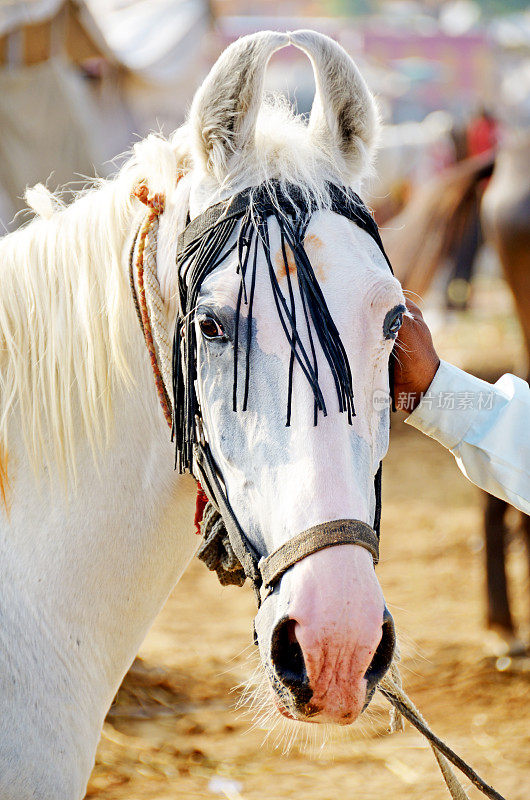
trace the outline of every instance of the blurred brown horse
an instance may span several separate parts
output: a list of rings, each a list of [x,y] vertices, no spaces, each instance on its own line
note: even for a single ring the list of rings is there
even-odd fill
[[[496,155],[488,154],[461,162],[421,188],[402,212],[388,223],[382,232],[385,245],[397,276],[407,289],[422,295],[426,292],[439,267],[445,260],[455,256],[480,204],[483,230],[495,249],[514,297],[515,305],[522,329],[529,365],[530,354],[530,136],[519,136]],[[511,654],[519,654],[524,648],[517,640],[508,595],[505,554],[507,535],[505,516],[508,504],[486,494],[485,511],[486,571],[487,575],[487,625],[501,636]],[[524,515],[522,523],[530,572],[530,517]]]
[[[530,136],[526,134],[498,154],[492,179],[484,194],[482,202],[482,224],[487,237],[494,246],[513,294],[527,355],[528,380],[530,377]],[[488,495],[485,512],[488,594],[488,625],[511,637],[515,637],[514,623],[510,609],[506,578],[505,559],[506,528],[504,522],[507,506],[505,502]],[[529,573],[530,569],[530,516],[523,515],[523,529],[525,537]],[[514,650],[517,644],[512,640]]]

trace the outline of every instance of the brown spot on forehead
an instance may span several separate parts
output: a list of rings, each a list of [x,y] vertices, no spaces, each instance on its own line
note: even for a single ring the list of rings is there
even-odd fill
[[[316,234],[308,234],[304,240],[304,247],[312,266],[318,281],[324,282],[326,278],[327,267],[323,262],[320,256],[319,250],[324,246],[322,241]],[[286,266],[282,250],[280,247],[275,256],[276,274],[278,281],[286,276]],[[287,259],[287,267],[290,276],[296,277],[296,266],[293,253],[290,247],[286,243],[285,248]]]
[[[323,242],[317,235],[313,234],[308,234],[304,240],[304,246],[306,250],[311,249],[319,249],[323,246]]]
[[[322,241],[316,234],[309,234],[305,237],[304,246],[318,281],[325,282],[327,275],[327,267],[320,251],[324,245]]]
[[[276,274],[278,281],[287,276],[286,275],[286,268],[288,269],[290,276],[296,277],[296,266],[293,253],[290,247],[286,243],[285,248],[287,259],[287,265],[285,264],[283,252],[281,248],[277,251],[275,258],[276,270]]]

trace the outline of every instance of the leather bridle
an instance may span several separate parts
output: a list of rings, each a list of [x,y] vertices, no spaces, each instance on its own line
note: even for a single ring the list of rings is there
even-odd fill
[[[261,557],[242,530],[230,505],[225,488],[205,436],[200,406],[197,401],[186,409],[195,413],[186,435],[183,429],[184,418],[178,419],[176,398],[182,399],[184,373],[174,369],[188,366],[187,375],[192,375],[192,363],[182,364],[180,333],[193,308],[187,308],[187,284],[179,280],[179,308],[173,346],[173,378],[174,400],[171,408],[163,373],[167,374],[169,359],[168,334],[160,311],[163,307],[156,271],[156,235],[159,215],[164,211],[163,197],[149,194],[143,183],[135,188],[135,195],[150,209],[133,240],[130,258],[130,282],[133,299],[152,365],[158,396],[165,416],[171,424],[177,447],[177,465],[181,471],[191,471],[200,480],[207,496],[203,528],[213,520],[218,544],[224,542],[225,551],[229,554],[230,569],[237,563],[237,579],[229,580],[219,566],[219,554],[204,559],[210,568],[217,571],[222,583],[233,582],[241,585],[246,575],[253,584],[259,605],[291,566],[322,548],[345,543],[359,545],[367,549],[377,564],[381,505],[381,464],[375,476],[376,509],[373,526],[354,520],[338,520],[317,526],[297,535],[269,555]],[[392,729],[397,729],[402,714],[429,740],[453,800],[468,797],[449,765],[449,760],[491,800],[503,800],[502,796],[484,781],[471,767],[432,732],[402,688],[395,659],[388,673],[380,680],[379,687],[383,694],[393,705]],[[260,193],[260,188],[240,193],[228,204],[213,206],[187,226],[178,243],[177,262],[179,269],[193,250],[203,255],[208,251],[201,247],[201,237],[212,235],[214,248],[222,239],[227,245],[239,219],[243,220]],[[356,195],[348,189],[330,186],[330,208],[354,221],[370,234],[380,248],[390,268],[374,220]],[[339,406],[347,399],[341,410],[353,411],[352,396],[339,396]],[[146,285],[151,287],[151,308],[157,307],[158,312],[150,319]],[[265,204],[261,211],[274,213],[278,210]],[[318,410],[325,411],[315,398],[315,425]],[[215,236],[216,226],[223,226],[222,237]],[[389,366],[391,391],[393,367],[391,355]],[[211,272],[220,261],[215,259],[208,265]],[[143,279],[144,266],[149,279],[145,285]],[[274,192],[274,187],[269,184],[266,192]],[[203,557],[208,546],[207,541],[202,549]],[[289,192],[291,207],[294,190]],[[159,363],[160,356],[164,361],[162,369]],[[146,247],[148,238],[154,240]]]
[[[337,520],[302,532],[270,554],[263,557],[250,541],[241,527],[232,508],[221,476],[207,441],[199,399],[195,393],[193,408],[193,425],[191,429],[192,458],[185,459],[189,444],[174,422],[173,428],[177,449],[177,465],[181,471],[192,471],[222,519],[231,548],[245,575],[253,584],[259,605],[288,569],[302,559],[324,548],[339,544],[356,544],[368,550],[376,564],[379,558],[379,533],[381,509],[381,464],[375,476],[376,508],[372,527],[361,520]],[[186,360],[186,347],[194,334],[191,318],[194,304],[189,299],[189,285],[202,280],[238,245],[241,263],[240,239],[242,227],[251,217],[284,214],[301,214],[305,221],[304,230],[314,209],[294,186],[285,193],[276,182],[256,189],[246,189],[235,196],[230,202],[213,205],[189,223],[178,239],[176,260],[179,279],[179,307],[173,347],[174,369],[173,375],[174,409],[184,400],[182,377],[192,380],[195,376]],[[330,210],[355,222],[375,240],[391,270],[375,221],[358,196],[350,189],[329,184]],[[239,223],[240,229],[236,244],[229,245]],[[201,269],[201,259],[210,258],[210,264]],[[225,252],[212,251],[211,240]]]
[[[314,360],[315,356],[310,324],[315,328],[334,377],[339,400],[339,409],[347,413],[349,422],[354,413],[351,377],[346,354],[303,246],[304,233],[317,204],[295,186],[282,187],[278,181],[242,191],[229,201],[215,204],[188,223],[177,241],[178,309],[173,341],[172,368],[173,378],[172,435],[176,448],[176,467],[181,473],[192,472],[207,496],[216,524],[216,536],[232,554],[236,564],[253,585],[259,606],[291,566],[319,550],[339,544],[355,544],[369,550],[375,565],[379,558],[379,541],[381,509],[381,463],[374,478],[376,505],[373,526],[359,520],[335,520],[303,531],[270,554],[260,554],[244,532],[231,506],[223,479],[209,446],[196,386],[196,346],[193,319],[196,300],[203,280],[234,250],[238,250],[241,285],[238,302],[239,312],[251,247],[263,246],[269,264],[267,219],[273,215],[279,223],[285,257],[284,237],[295,257],[307,326]],[[168,417],[166,395],[160,391],[161,375],[156,363],[156,350],[150,328],[145,298],[136,294],[133,268],[136,263],[137,276],[142,277],[145,241],[152,223],[163,210],[163,203],[148,198],[142,187],[136,194],[151,210],[133,244],[131,255],[131,288],[148,348],[163,409]],[[311,384],[315,398],[315,425],[320,413],[326,414],[325,403],[319,388],[317,369],[312,371],[310,357],[305,352],[286,303],[276,282],[273,286],[279,315],[291,347],[290,382],[295,359]],[[346,217],[367,232],[377,244],[391,270],[375,221],[356,193],[346,187],[328,184],[329,210]],[[204,559],[219,575],[218,560],[210,555]],[[248,394],[248,353],[245,402]],[[236,393],[234,384],[234,410],[237,410]],[[237,365],[235,361],[234,378],[237,382]],[[221,582],[243,582],[227,578]],[[290,398],[287,425],[290,418]]]

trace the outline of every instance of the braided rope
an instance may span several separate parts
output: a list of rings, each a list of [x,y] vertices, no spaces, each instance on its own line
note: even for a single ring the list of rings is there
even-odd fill
[[[169,332],[166,308],[160,293],[160,286],[157,275],[156,256],[159,221],[157,217],[152,223],[146,241],[144,252],[144,279],[147,303],[149,309],[153,335],[158,352],[159,361],[164,382],[166,389],[172,385],[172,338]]]
[[[159,338],[163,325],[159,315],[154,314],[154,328],[157,341],[156,346],[154,340],[144,278],[147,278],[150,298],[158,297],[159,303],[151,299],[149,305],[156,308],[161,307],[163,312],[163,303],[160,293],[160,288],[156,274],[156,251],[158,223],[158,216],[163,213],[165,202],[164,198],[161,194],[149,195],[146,184],[141,184],[135,188],[133,194],[150,209],[140,228],[137,239],[137,253],[135,265],[138,290],[137,297],[143,331],[153,373],[158,396],[168,426],[172,428],[173,416],[167,386],[171,385],[171,366],[167,372],[169,380],[166,384],[158,362],[157,349],[162,358],[163,368],[165,372],[167,363],[171,364],[171,346],[168,338],[169,350],[163,337]],[[147,251],[148,259],[147,276],[145,272],[145,255],[147,238],[151,231],[153,232]]]
[[[491,800],[505,800],[502,796],[490,786],[459,756],[444,742],[434,734],[417,708],[402,688],[396,660],[394,660],[390,672],[386,674],[380,682],[378,687],[383,696],[392,704],[398,715],[404,717],[428,740],[441,771],[452,800],[469,800],[469,796],[452,769],[451,764],[455,766],[487,797]]]
[[[388,677],[392,679],[393,683],[398,687],[400,691],[403,691],[401,675],[399,669],[398,664],[401,659],[401,655],[398,641],[397,638],[393,658],[389,670],[390,674]],[[392,704],[390,712],[390,732],[404,732],[405,728],[404,719],[398,708]]]

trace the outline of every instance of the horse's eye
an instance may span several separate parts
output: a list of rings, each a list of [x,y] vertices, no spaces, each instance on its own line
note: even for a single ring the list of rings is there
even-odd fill
[[[204,316],[199,321],[199,326],[204,337],[211,340],[216,339],[225,339],[226,337],[223,329],[219,323],[212,316]]]
[[[383,326],[383,331],[385,339],[395,339],[403,322],[403,315],[406,310],[405,306],[399,305],[394,308],[386,314]]]

